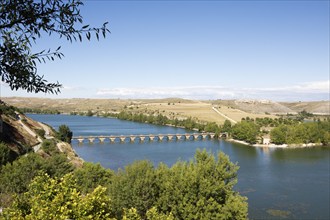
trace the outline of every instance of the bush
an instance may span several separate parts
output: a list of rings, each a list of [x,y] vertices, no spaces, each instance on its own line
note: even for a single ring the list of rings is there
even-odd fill
[[[66,174],[73,170],[73,165],[69,164],[67,159],[64,154],[60,154],[46,158],[44,158],[39,155],[34,153],[30,153],[30,154],[22,156],[18,159],[12,162],[12,164],[8,163],[2,167],[1,171],[0,180],[0,192],[9,194],[12,193],[22,193],[26,191],[32,179],[36,177],[41,171],[48,174],[52,177],[61,177]]]
[[[71,142],[71,138],[72,140],[73,133],[67,125],[60,125],[57,133],[57,138],[70,144]]]
[[[106,186],[110,184],[111,183],[111,179],[114,174],[112,170],[103,168],[100,164],[96,164],[87,162],[85,162],[82,168],[79,168],[74,171],[73,176],[76,180],[77,181],[77,185],[81,192],[86,193],[93,191],[96,187],[100,185],[102,186]]]
[[[1,142],[0,143],[0,169],[1,167],[2,166],[6,164],[6,163],[14,161],[18,156],[16,152],[12,151],[7,145]]]
[[[41,137],[42,138],[44,138],[45,134],[45,130],[41,129],[36,129],[35,132],[36,130],[37,135]]]
[[[45,140],[42,142],[41,149],[46,153],[50,155],[55,155],[53,154],[59,153],[59,151],[56,145],[56,141],[52,139],[48,139],[50,140]]]

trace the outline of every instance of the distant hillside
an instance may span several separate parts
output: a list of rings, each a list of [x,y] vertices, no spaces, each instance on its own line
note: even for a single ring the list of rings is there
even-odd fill
[[[253,100],[235,100],[236,107],[244,111],[255,113],[265,113],[278,114],[295,113],[293,110],[276,102],[271,101],[267,100],[263,101]]]
[[[260,114],[264,113],[277,114],[286,114],[288,113],[295,114],[304,110],[310,113],[326,115],[330,115],[330,101],[306,102],[277,102],[266,100],[218,100],[212,102],[214,103],[221,104],[247,112]]]
[[[316,114],[329,115],[330,115],[330,101],[316,101],[314,102],[293,102],[287,103],[285,102],[281,103],[282,105],[287,107],[297,112],[300,112],[304,110],[310,113]]]
[[[129,111],[136,114],[162,114],[170,118],[175,117],[179,119],[184,119],[190,117],[200,121],[215,122],[219,124],[223,124],[227,117],[235,121],[239,121],[243,118],[247,117],[252,118],[277,117],[276,115],[296,114],[304,110],[314,114],[330,115],[329,110],[329,102],[308,102],[282,103],[266,100],[202,100],[200,101],[175,98],[159,99],[139,99],[135,100],[129,99],[76,99],[58,99],[36,98],[8,97],[10,98],[1,98],[7,103],[19,108],[24,108],[28,109],[53,113],[69,113],[73,112],[84,113],[91,112],[94,114],[102,114],[108,112],[112,112]],[[214,106],[222,114],[219,114],[213,110]]]

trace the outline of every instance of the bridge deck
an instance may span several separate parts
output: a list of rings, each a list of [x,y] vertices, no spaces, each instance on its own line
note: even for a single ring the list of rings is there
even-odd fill
[[[189,140],[204,139],[208,138],[212,139],[216,137],[214,133],[186,133],[184,134],[152,134],[130,135],[111,135],[89,136],[78,136],[72,137],[72,140],[76,140],[80,143],[83,143],[84,141],[88,141],[91,143],[95,143],[93,142],[97,140],[100,142],[105,142],[105,140],[112,142],[120,141],[121,142],[129,141],[132,142],[137,140],[142,141],[155,141],[153,140],[161,141],[165,139],[169,141],[182,139]],[[219,137],[228,137],[227,133],[220,133]]]

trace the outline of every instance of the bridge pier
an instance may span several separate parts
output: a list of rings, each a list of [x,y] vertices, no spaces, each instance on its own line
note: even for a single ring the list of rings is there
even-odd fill
[[[185,139],[188,140],[190,139],[191,135],[185,135]]]
[[[89,138],[88,139],[90,143],[94,143],[95,138],[91,137]]]
[[[84,140],[84,138],[79,138],[77,139],[79,144],[82,144]]]

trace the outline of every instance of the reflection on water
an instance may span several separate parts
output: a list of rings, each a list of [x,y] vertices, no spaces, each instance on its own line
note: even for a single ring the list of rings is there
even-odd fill
[[[104,166],[115,170],[122,168],[136,160],[148,159],[156,165],[162,162],[172,166],[177,160],[192,160],[197,149],[204,149],[215,154],[221,151],[227,154],[233,162],[240,166],[238,173],[238,183],[235,187],[241,194],[248,197],[250,219],[329,219],[330,194],[329,189],[330,169],[329,165],[330,157],[330,148],[321,147],[313,148],[278,149],[272,148],[259,148],[218,140],[199,140],[195,141],[183,140],[169,141],[161,141],[129,142],[84,144],[72,143],[75,150],[85,161],[99,162]],[[67,124],[76,136],[83,135],[89,136],[94,135],[146,134],[187,133],[185,129],[149,125],[118,120],[92,117],[52,115],[31,115],[31,117],[49,124],[57,128],[60,124]]]

